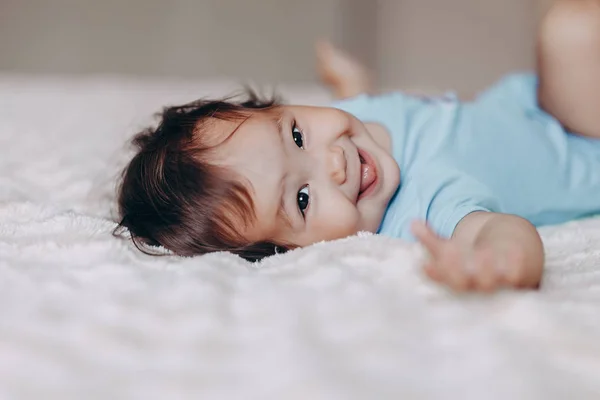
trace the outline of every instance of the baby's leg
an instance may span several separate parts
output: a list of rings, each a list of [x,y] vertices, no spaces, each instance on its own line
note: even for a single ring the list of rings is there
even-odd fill
[[[336,48],[328,42],[323,41],[318,43],[316,48],[317,52],[317,65],[319,74],[322,82],[330,88],[336,98],[341,99],[353,97],[363,93],[367,93],[371,91],[371,81],[370,76],[365,67],[347,54]]]
[[[600,0],[557,0],[544,19],[539,32],[537,53],[538,59],[538,72],[540,80],[538,96],[541,107],[558,119],[569,131],[586,136],[600,138]]]

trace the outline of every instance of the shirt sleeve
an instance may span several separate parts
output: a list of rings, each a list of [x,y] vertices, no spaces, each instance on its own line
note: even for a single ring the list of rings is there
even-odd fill
[[[424,184],[427,193],[422,197],[428,201],[425,219],[435,232],[445,238],[450,238],[459,222],[468,214],[479,211],[494,212],[502,212],[502,207],[497,197],[492,194],[488,187],[466,173],[452,170],[437,171],[436,176]]]
[[[466,174],[454,170],[443,165],[437,166],[428,165],[427,169],[416,172],[402,182],[400,190],[390,203],[379,231],[381,234],[410,241],[415,241],[410,228],[411,223],[416,220],[426,221],[435,232],[446,239],[451,237],[457,224],[467,215],[477,211],[502,212],[501,204],[486,186]]]

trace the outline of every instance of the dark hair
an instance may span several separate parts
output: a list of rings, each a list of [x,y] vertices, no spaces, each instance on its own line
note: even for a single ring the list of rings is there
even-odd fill
[[[134,245],[146,254],[158,254],[149,250],[147,246],[162,246],[179,256],[191,256],[220,251],[230,251],[250,261],[257,261],[267,256],[286,251],[285,246],[270,242],[249,243],[240,234],[235,224],[240,221],[248,226],[255,218],[253,201],[246,188],[227,169],[210,164],[207,155],[215,146],[210,144],[209,129],[215,120],[237,121],[241,123],[257,110],[266,110],[280,105],[278,98],[262,99],[252,90],[246,89],[246,99],[234,101],[230,98],[219,100],[198,100],[184,105],[168,107],[159,114],[160,122],[156,128],[147,128],[134,137],[133,142],[138,151],[123,172],[122,181],[118,190],[118,205],[121,221],[113,233],[119,236],[128,228]]]

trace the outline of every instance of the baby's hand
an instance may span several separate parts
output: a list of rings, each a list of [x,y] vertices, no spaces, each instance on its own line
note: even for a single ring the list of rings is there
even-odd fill
[[[435,234],[427,225],[421,222],[415,222],[412,226],[413,234],[428,251],[430,256],[429,260],[425,262],[424,271],[433,280],[447,285],[453,289],[459,291],[475,290],[490,292],[506,286],[516,287],[525,273],[522,260],[523,254],[516,249],[502,249],[489,246],[477,248],[461,245],[455,240],[444,239]]]

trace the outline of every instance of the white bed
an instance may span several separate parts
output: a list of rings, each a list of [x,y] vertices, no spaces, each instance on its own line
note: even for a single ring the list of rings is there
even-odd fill
[[[37,399],[432,399],[577,399],[600,398],[600,220],[589,220],[542,230],[547,252],[546,274],[540,292],[505,292],[492,296],[457,296],[425,280],[419,269],[420,248],[389,239],[367,235],[314,246],[251,265],[228,253],[188,259],[143,256],[127,241],[113,238],[113,179],[126,156],[123,141],[150,120],[149,115],[165,103],[182,101],[209,94],[222,95],[236,88],[236,83],[130,80],[108,77],[81,79],[0,75],[0,398]],[[319,104],[327,102],[327,95],[317,88],[283,87],[290,99]]]

